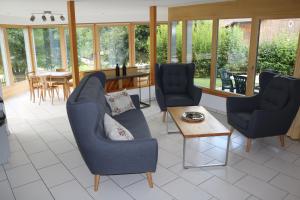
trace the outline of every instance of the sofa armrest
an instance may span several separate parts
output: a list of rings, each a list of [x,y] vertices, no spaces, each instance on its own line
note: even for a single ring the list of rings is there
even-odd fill
[[[155,85],[155,89],[156,99],[161,110],[162,111],[166,111],[167,109],[165,102],[165,98],[162,90],[158,85]]]
[[[227,113],[238,112],[250,112],[254,111],[257,107],[260,97],[257,95],[250,97],[227,97],[226,105],[227,109]]]
[[[139,95],[130,95],[132,101],[134,105],[137,109],[140,109],[140,104]]]
[[[92,167],[90,169],[92,173],[97,174],[106,175],[123,174],[134,173],[155,172],[156,168],[157,161],[158,155],[158,145],[156,139],[150,138],[148,139],[137,139],[129,141],[108,141],[103,144],[101,144],[94,146],[92,154],[95,156],[93,160]]]
[[[192,97],[194,101],[194,105],[199,105],[202,95],[202,89],[198,87],[193,85],[189,90],[189,93],[191,97]]]

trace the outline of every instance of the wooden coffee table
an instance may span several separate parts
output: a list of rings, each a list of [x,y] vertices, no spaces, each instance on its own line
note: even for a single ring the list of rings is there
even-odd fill
[[[223,166],[227,165],[229,148],[230,138],[232,131],[229,130],[213,116],[202,106],[189,106],[185,107],[167,107],[167,113],[169,113],[178,128],[184,139],[183,146],[183,168],[196,168],[200,167],[219,166]],[[220,163],[196,166],[190,166],[186,165],[185,155],[186,147],[186,140],[188,139],[206,137],[212,137],[215,136],[228,136],[225,160],[223,163]],[[205,115],[205,120],[201,122],[197,123],[186,122],[181,119],[182,114],[187,111],[191,111],[200,112]],[[173,133],[179,133],[177,132],[170,132],[168,129],[168,122],[167,125],[167,130],[168,134]]]

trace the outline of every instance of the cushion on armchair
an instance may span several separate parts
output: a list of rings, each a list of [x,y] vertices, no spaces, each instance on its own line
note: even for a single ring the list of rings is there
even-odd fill
[[[163,89],[165,94],[181,94],[186,93],[188,85],[187,75],[187,71],[185,66],[179,65],[173,64],[175,65],[165,65],[162,69],[162,81]]]
[[[260,104],[260,109],[270,111],[278,110],[284,107],[288,101],[289,96],[289,92],[288,87],[289,89],[289,83],[285,78],[279,77],[275,77],[267,86],[265,90],[262,94]]]

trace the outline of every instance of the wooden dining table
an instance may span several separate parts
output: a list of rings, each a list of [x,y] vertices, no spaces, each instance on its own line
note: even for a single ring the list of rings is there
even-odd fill
[[[38,77],[42,80],[42,84],[44,84],[44,88],[47,88],[47,82],[50,78],[52,83],[53,82],[54,82],[62,85],[63,87],[64,99],[65,101],[68,97],[70,93],[69,82],[72,78],[72,73],[70,72],[38,72],[33,76]]]

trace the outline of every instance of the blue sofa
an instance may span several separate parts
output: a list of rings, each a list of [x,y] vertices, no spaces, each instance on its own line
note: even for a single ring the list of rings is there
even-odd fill
[[[100,175],[112,175],[146,173],[147,175],[149,186],[153,187],[151,172],[155,172],[157,163],[158,149],[157,141],[151,137],[150,131],[143,114],[139,106],[139,99],[138,95],[130,95],[136,108],[113,117],[117,121],[125,127],[131,132],[135,139],[130,141],[112,141],[106,137],[104,129],[104,114],[111,112],[104,95],[105,75],[101,72],[96,72],[85,77],[75,89],[70,96],[67,102],[67,112],[70,124],[76,141],[81,154],[91,173],[95,175],[95,180],[94,191],[98,190]]]

